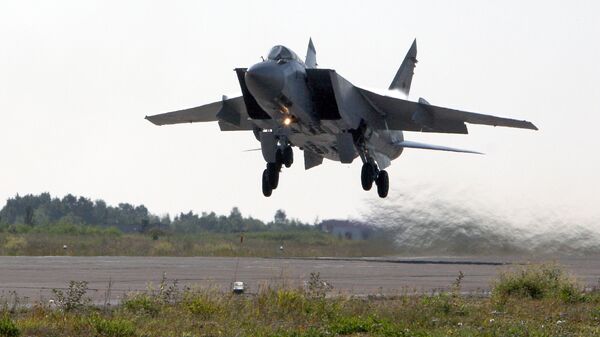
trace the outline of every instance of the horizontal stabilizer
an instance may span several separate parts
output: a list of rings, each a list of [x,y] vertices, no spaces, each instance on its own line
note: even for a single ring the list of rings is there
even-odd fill
[[[424,149],[433,150],[444,151],[455,152],[468,153],[479,154],[483,154],[483,153],[475,151],[459,149],[455,148],[448,147],[429,144],[415,142],[409,141],[400,141],[393,144],[406,148]]]

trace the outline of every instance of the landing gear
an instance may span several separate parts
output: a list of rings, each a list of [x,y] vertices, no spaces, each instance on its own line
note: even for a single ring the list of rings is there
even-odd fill
[[[267,197],[271,196],[272,192],[272,188],[268,177],[268,171],[266,168],[263,172],[262,177],[262,191],[264,196]]]
[[[384,170],[378,170],[376,164],[367,162],[363,164],[361,172],[361,183],[364,190],[367,191],[371,189],[374,182],[376,184],[379,197],[383,198],[387,197],[389,189],[389,180],[388,173]]]
[[[292,165],[293,161],[293,151],[291,146],[287,146],[282,149],[277,150],[275,158],[276,162],[274,163],[267,163],[266,168],[263,172],[262,179],[262,188],[264,196],[269,197],[272,193],[272,191],[278,187],[279,179],[280,172],[283,165],[288,168]]]
[[[361,172],[361,182],[362,186],[365,191],[369,191],[371,189],[376,176],[377,169],[375,165],[367,162],[363,164]]]
[[[377,186],[377,192],[380,198],[386,198],[388,194],[389,188],[389,178],[387,172],[384,170],[380,170],[379,173],[375,182]]]
[[[288,146],[284,148],[282,154],[282,162],[285,166],[287,168],[291,167],[291,166],[293,163],[293,151],[291,146]]]
[[[281,167],[281,164],[275,163],[267,163],[267,168],[266,168],[268,179],[269,182],[272,189],[276,189],[278,185],[279,179],[279,175]]]

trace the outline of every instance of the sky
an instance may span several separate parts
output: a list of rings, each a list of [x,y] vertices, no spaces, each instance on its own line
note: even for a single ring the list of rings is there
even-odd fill
[[[157,127],[144,120],[144,116],[206,104],[240,91],[234,68],[251,66],[265,56],[271,46],[282,43],[304,56],[309,37],[313,38],[320,68],[332,68],[354,84],[366,88],[387,88],[414,38],[418,39],[418,62],[409,99],[426,98],[431,104],[532,121],[541,129],[536,131],[469,125],[469,135],[405,133],[405,139],[482,151],[485,156],[408,149],[389,167],[391,197],[429,195],[492,210],[504,215],[545,213],[581,219],[599,219],[600,163],[598,129],[600,122],[600,22],[598,1],[259,1],[54,1],[4,0],[0,4],[0,201],[18,194],[49,192],[57,197],[70,193],[113,203],[145,204],[154,214],[175,214],[184,211],[228,213],[235,205],[245,214],[269,221],[280,207],[291,217],[311,222],[327,218],[361,218],[378,199],[375,191],[364,192],[360,185],[360,159],[349,166],[326,160],[323,165],[305,172],[300,151],[296,149],[296,165],[282,172],[279,187],[269,199],[262,196],[260,178],[265,165],[260,152],[243,152],[260,146],[250,132],[220,132],[217,123],[199,123]]]

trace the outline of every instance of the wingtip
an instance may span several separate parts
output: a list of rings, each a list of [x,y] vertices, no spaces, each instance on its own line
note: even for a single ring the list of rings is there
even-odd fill
[[[155,125],[160,126],[160,124],[159,124],[151,118],[153,116],[147,116],[147,115],[143,118],[146,120]]]
[[[531,122],[525,120],[522,122],[526,123],[527,127],[527,129],[530,129],[536,131],[540,130],[538,128],[538,127]]]

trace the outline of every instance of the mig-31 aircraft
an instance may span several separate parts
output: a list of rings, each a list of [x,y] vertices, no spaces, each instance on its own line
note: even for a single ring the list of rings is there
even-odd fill
[[[364,190],[370,190],[375,182],[379,197],[386,198],[389,188],[389,178],[385,169],[408,148],[474,153],[477,152],[404,140],[403,131],[468,134],[466,123],[538,130],[531,122],[474,113],[431,105],[423,97],[415,102],[383,95],[355,86],[332,69],[317,69],[316,52],[313,43],[309,40],[307,55],[303,62],[290,48],[280,45],[272,47],[266,59],[248,68],[235,68],[242,96],[230,98],[224,96],[220,101],[198,107],[145,117],[155,125],[216,121],[222,131],[252,131],[259,143],[266,166],[262,174],[262,189],[264,196],[270,196],[279,183],[279,176],[283,166],[290,167],[294,160],[293,145],[303,151],[305,170],[322,164],[324,158],[350,165],[357,156],[362,160],[361,183]],[[416,63],[417,48],[415,39],[389,87],[408,96]]]

